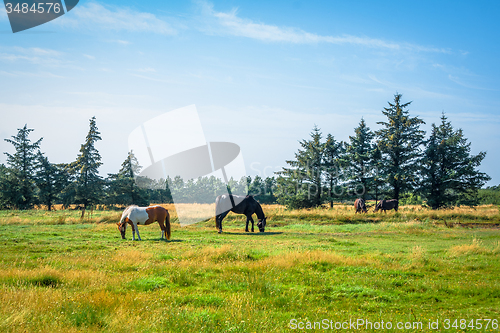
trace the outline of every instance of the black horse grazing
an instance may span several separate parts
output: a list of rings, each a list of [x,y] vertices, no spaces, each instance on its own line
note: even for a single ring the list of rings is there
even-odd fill
[[[375,208],[374,212],[376,212],[379,210],[385,210],[383,211],[394,209],[397,213],[398,209],[398,200],[396,199],[393,199],[389,200],[383,200],[378,203]]]
[[[239,214],[243,214],[247,216],[245,232],[249,232],[248,227],[250,220],[252,224],[251,232],[254,232],[254,222],[252,218],[252,214],[256,213],[258,220],[257,226],[258,226],[260,232],[265,232],[266,219],[261,206],[252,196],[246,196],[246,197],[234,195],[221,195],[216,198],[216,228],[218,229],[218,233],[222,233],[222,221],[230,211]]]
[[[357,200],[356,198],[354,205],[357,214],[358,212],[361,213],[363,213],[361,212],[367,213],[367,211],[364,199],[360,198],[358,198]]]

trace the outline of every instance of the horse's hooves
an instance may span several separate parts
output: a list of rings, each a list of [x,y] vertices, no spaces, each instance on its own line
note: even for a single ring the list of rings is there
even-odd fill
[[[219,230],[218,233],[221,234],[222,232],[222,230]]]
[[[245,232],[249,232],[248,228],[246,231],[245,229]]]

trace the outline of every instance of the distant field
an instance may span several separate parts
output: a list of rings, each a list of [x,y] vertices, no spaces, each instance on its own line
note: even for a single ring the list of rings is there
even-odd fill
[[[224,221],[225,234],[217,235],[213,220],[182,228],[178,225],[173,205],[164,205],[171,211],[174,223],[171,241],[161,241],[159,225],[141,226],[142,242],[133,242],[129,227],[126,240],[122,240],[115,225],[121,215],[119,211],[95,211],[81,220],[79,211],[0,211],[0,332],[294,332],[293,325],[312,325],[325,319],[333,324],[359,320],[396,325],[411,325],[405,331],[429,331],[427,323],[438,321],[440,331],[499,331],[492,320],[477,330],[477,319],[500,319],[500,214],[497,206],[433,211],[414,206],[401,207],[399,213],[355,214],[351,206],[338,205],[331,209],[288,211],[277,205],[263,206],[269,222],[265,233],[244,233],[244,216],[229,214]],[[368,326],[360,325],[355,331],[372,331]],[[450,319],[450,330],[444,330],[445,319]],[[460,319],[468,323],[461,330]]]

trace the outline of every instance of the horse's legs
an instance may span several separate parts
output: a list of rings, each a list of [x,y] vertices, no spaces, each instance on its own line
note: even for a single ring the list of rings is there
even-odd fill
[[[140,241],[142,241],[141,237],[140,236],[138,228],[136,223],[134,223],[134,226],[136,230],[139,242]]]
[[[249,222],[250,220],[248,216],[247,215],[246,223],[245,232],[249,232],[248,225],[249,227]]]
[[[133,223],[128,223],[130,224],[132,229],[133,239],[135,242],[135,228]]]
[[[158,221],[157,221],[161,229],[161,239],[164,239],[165,231],[166,229],[164,224],[162,223],[164,222]]]
[[[222,233],[222,221],[229,212],[229,211],[220,214],[216,216],[216,228],[218,229],[218,233]]]
[[[250,220],[252,225],[251,230],[253,233],[254,231],[254,220],[253,220],[251,215],[247,217],[247,227],[248,225],[248,220]],[[248,227],[247,230],[248,232]]]

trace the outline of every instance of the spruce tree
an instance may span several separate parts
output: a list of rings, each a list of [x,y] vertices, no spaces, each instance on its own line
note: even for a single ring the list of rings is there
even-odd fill
[[[85,143],[81,145],[80,152],[77,157],[77,160],[71,164],[72,171],[76,174],[75,189],[75,202],[83,205],[82,216],[83,217],[86,209],[99,203],[103,197],[103,179],[98,173],[98,168],[102,165],[101,161],[101,157],[98,151],[95,147],[95,143],[101,139],[100,134],[96,125],[95,117],[90,118],[90,127]]]
[[[382,112],[387,118],[387,122],[376,122],[384,127],[376,132],[379,142],[379,148],[382,154],[382,172],[385,179],[392,189],[392,198],[399,199],[400,195],[405,192],[414,189],[419,180],[420,165],[418,162],[421,157],[421,147],[423,143],[425,132],[420,129],[420,125],[426,123],[417,117],[410,117],[409,112],[407,109],[411,102],[401,103],[402,94],[395,94],[393,103],[388,102],[389,106],[385,108]]]
[[[37,157],[37,166],[35,176],[35,182],[38,188],[38,198],[40,203],[45,205],[49,212],[52,208],[53,204],[59,199],[59,196],[65,185],[65,178],[64,171],[57,165],[49,162],[48,158],[44,156],[41,152],[38,152]]]
[[[9,185],[8,182],[9,173],[8,169],[4,164],[0,164],[0,209],[7,209],[9,206],[9,197],[7,193]]]
[[[39,150],[40,143],[43,138],[38,139],[36,142],[31,142],[28,135],[34,130],[27,128],[26,123],[23,128],[18,130],[18,134],[9,139],[4,140],[14,145],[15,150],[14,154],[5,153],[7,156],[7,164],[9,168],[9,182],[8,201],[15,207],[21,209],[30,209],[35,203],[35,191],[34,174],[36,151]]]
[[[346,158],[349,162],[349,172],[350,186],[354,191],[357,196],[360,196],[366,199],[366,195],[371,189],[373,181],[373,170],[374,165],[373,160],[375,149],[373,142],[375,135],[366,124],[366,123],[362,117],[358,127],[355,128],[355,136],[349,136],[350,143],[347,146]]]
[[[470,144],[464,136],[461,128],[455,131],[443,112],[441,119],[441,124],[438,126],[432,123],[432,130],[430,138],[427,141],[422,165],[423,171],[423,178],[422,189],[427,199],[427,204],[434,209],[436,209],[458,203],[475,204],[473,199],[477,197],[477,191],[491,178],[477,169],[487,153],[481,152],[475,156],[470,154]]]
[[[132,205],[133,204],[141,206],[148,206],[149,202],[146,190],[139,187],[135,180],[135,176],[140,173],[141,167],[132,151],[130,151],[117,174],[110,174],[108,177],[110,182],[109,187],[109,199],[112,204]]]
[[[330,134],[328,134],[323,149],[323,166],[325,177],[325,182],[327,194],[325,196],[329,203],[331,208],[333,208],[333,203],[334,199],[338,199],[343,193],[343,190],[339,192],[335,188],[343,178],[343,169],[346,163],[344,159],[345,149],[345,144],[341,141],[336,141],[334,137]]]
[[[279,172],[278,185],[278,190],[280,199],[279,202],[291,208],[302,208],[315,207],[321,205],[322,201],[322,179],[323,153],[324,143],[321,142],[322,134],[319,128],[315,126],[311,134],[311,140],[302,140],[300,144],[302,148],[295,155],[296,160],[285,161],[291,168],[284,168]]]

